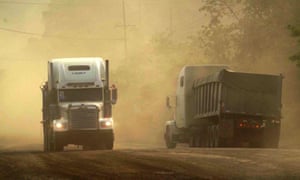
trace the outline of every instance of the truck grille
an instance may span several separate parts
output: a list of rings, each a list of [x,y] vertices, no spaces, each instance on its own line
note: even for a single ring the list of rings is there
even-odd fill
[[[69,118],[70,122],[69,127],[71,129],[94,129],[98,128],[98,117],[99,111],[97,107],[95,106],[71,106],[69,110]]]

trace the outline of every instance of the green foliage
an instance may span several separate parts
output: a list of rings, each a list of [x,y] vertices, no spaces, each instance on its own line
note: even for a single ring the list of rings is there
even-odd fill
[[[264,0],[222,0],[218,1],[212,0],[203,0],[203,5],[198,11],[209,17],[209,23],[201,28],[197,36],[191,39],[191,45],[202,43],[204,54],[213,62],[235,64],[248,64],[250,67],[253,62],[262,61],[266,61],[266,56],[274,62],[282,60],[282,52],[287,50],[290,43],[288,40],[288,33],[286,29],[286,24],[290,21],[292,16],[297,12],[294,6],[300,2],[298,1]],[[295,36],[299,33],[295,28],[293,32]],[[293,59],[297,58],[296,54]]]
[[[299,68],[300,66],[300,53],[297,53],[297,54],[290,56],[290,58],[289,59],[294,62],[296,62],[296,64]]]
[[[295,37],[299,37],[300,35],[300,30],[296,27],[292,25],[288,25],[287,27],[291,32],[291,36]]]
[[[300,34],[300,26],[297,27],[292,25],[288,25],[287,27],[290,31],[291,32],[291,36],[297,39],[298,39],[298,48],[299,50],[300,42],[300,38],[299,40]],[[293,62],[295,62],[298,67],[300,68],[300,52],[298,49],[298,52],[288,58]]]

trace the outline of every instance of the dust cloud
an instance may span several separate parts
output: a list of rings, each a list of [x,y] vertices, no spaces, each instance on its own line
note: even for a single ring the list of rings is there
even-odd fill
[[[98,1],[94,0],[80,1],[66,1],[52,0],[46,6],[42,5],[33,6],[29,5],[18,6],[23,11],[11,12],[16,5],[12,5],[3,7],[7,12],[4,22],[8,22],[12,13],[16,20],[6,24],[2,22],[1,26],[10,27],[14,29],[21,29],[28,32],[44,32],[39,36],[1,31],[0,36],[6,41],[1,44],[0,52],[4,58],[0,62],[1,107],[0,112],[0,144],[12,145],[17,144],[42,144],[41,108],[41,93],[39,87],[42,82],[46,80],[47,70],[47,61],[52,58],[63,57],[88,57],[99,56],[111,61],[111,83],[115,83],[119,90],[119,99],[113,110],[114,112],[116,143],[122,142],[163,145],[163,134],[165,121],[169,120],[172,116],[165,106],[165,97],[175,95],[177,74],[184,65],[219,63],[225,64],[221,61],[217,62],[212,61],[200,50],[191,52],[192,47],[188,46],[188,37],[193,35],[209,21],[199,13],[200,1],[196,0],[181,1],[177,0],[172,1],[166,0],[160,1],[140,0],[124,1],[126,17],[127,48],[125,53],[123,14],[122,0],[110,1]],[[265,61],[248,62],[236,61],[229,63],[233,70],[264,73],[281,73],[285,76],[283,94],[282,147],[293,147],[297,139],[288,139],[292,134],[295,138],[298,134],[290,133],[300,127],[296,122],[299,96],[298,90],[300,82],[298,69],[287,60],[288,52],[275,52],[278,57],[274,61],[274,52],[265,52]],[[292,41],[287,35],[283,43]],[[22,26],[17,26],[14,22],[23,22]]]
[[[0,28],[1,26],[0,36],[1,40],[0,44],[0,85],[1,89],[0,116],[0,145],[1,149],[8,147],[12,149],[19,146],[37,144],[41,142],[42,131],[40,122],[41,118],[40,96],[39,87],[42,81],[45,80],[46,75],[41,67],[43,67],[46,61],[38,60],[33,56],[28,54],[24,49],[28,46],[28,42],[29,36],[25,32],[42,33],[44,30],[44,26],[42,22],[42,12],[47,9],[47,6],[28,6],[24,4],[4,3],[6,2],[0,4]],[[16,30],[20,32],[15,32]]]

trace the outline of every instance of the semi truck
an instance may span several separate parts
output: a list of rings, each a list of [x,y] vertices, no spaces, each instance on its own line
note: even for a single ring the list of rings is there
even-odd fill
[[[177,82],[176,97],[167,97],[167,107],[171,109],[173,113],[172,119],[168,120],[165,125],[165,130],[164,137],[167,148],[175,148],[177,143],[186,143],[191,147],[248,147],[271,148],[277,148],[279,143],[281,119],[281,111],[282,105],[281,100],[283,76],[280,74],[276,75],[235,72],[231,70],[225,65],[207,65],[203,66],[184,66],[179,74]]]
[[[114,139],[112,105],[116,104],[117,98],[117,88],[113,84],[110,88],[109,81],[109,61],[98,57],[82,57],[78,58],[61,58],[53,59],[48,62],[48,80],[41,85],[42,97],[42,111],[43,117],[41,122],[43,127],[44,152],[63,151],[65,146],[69,144],[80,145],[85,149],[113,149]]]

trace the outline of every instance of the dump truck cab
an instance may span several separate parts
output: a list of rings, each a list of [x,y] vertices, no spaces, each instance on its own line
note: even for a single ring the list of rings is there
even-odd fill
[[[281,114],[281,110],[282,106],[281,102],[282,86],[282,75],[262,74],[242,72],[235,72],[223,65],[205,65],[203,66],[187,66],[183,67],[179,74],[177,85],[175,105],[169,105],[170,97],[167,98],[167,108],[174,108],[174,118],[166,122],[165,129],[165,140],[167,148],[175,148],[177,143],[188,143],[190,147],[225,147],[242,146],[274,148],[278,147],[280,134]]]

